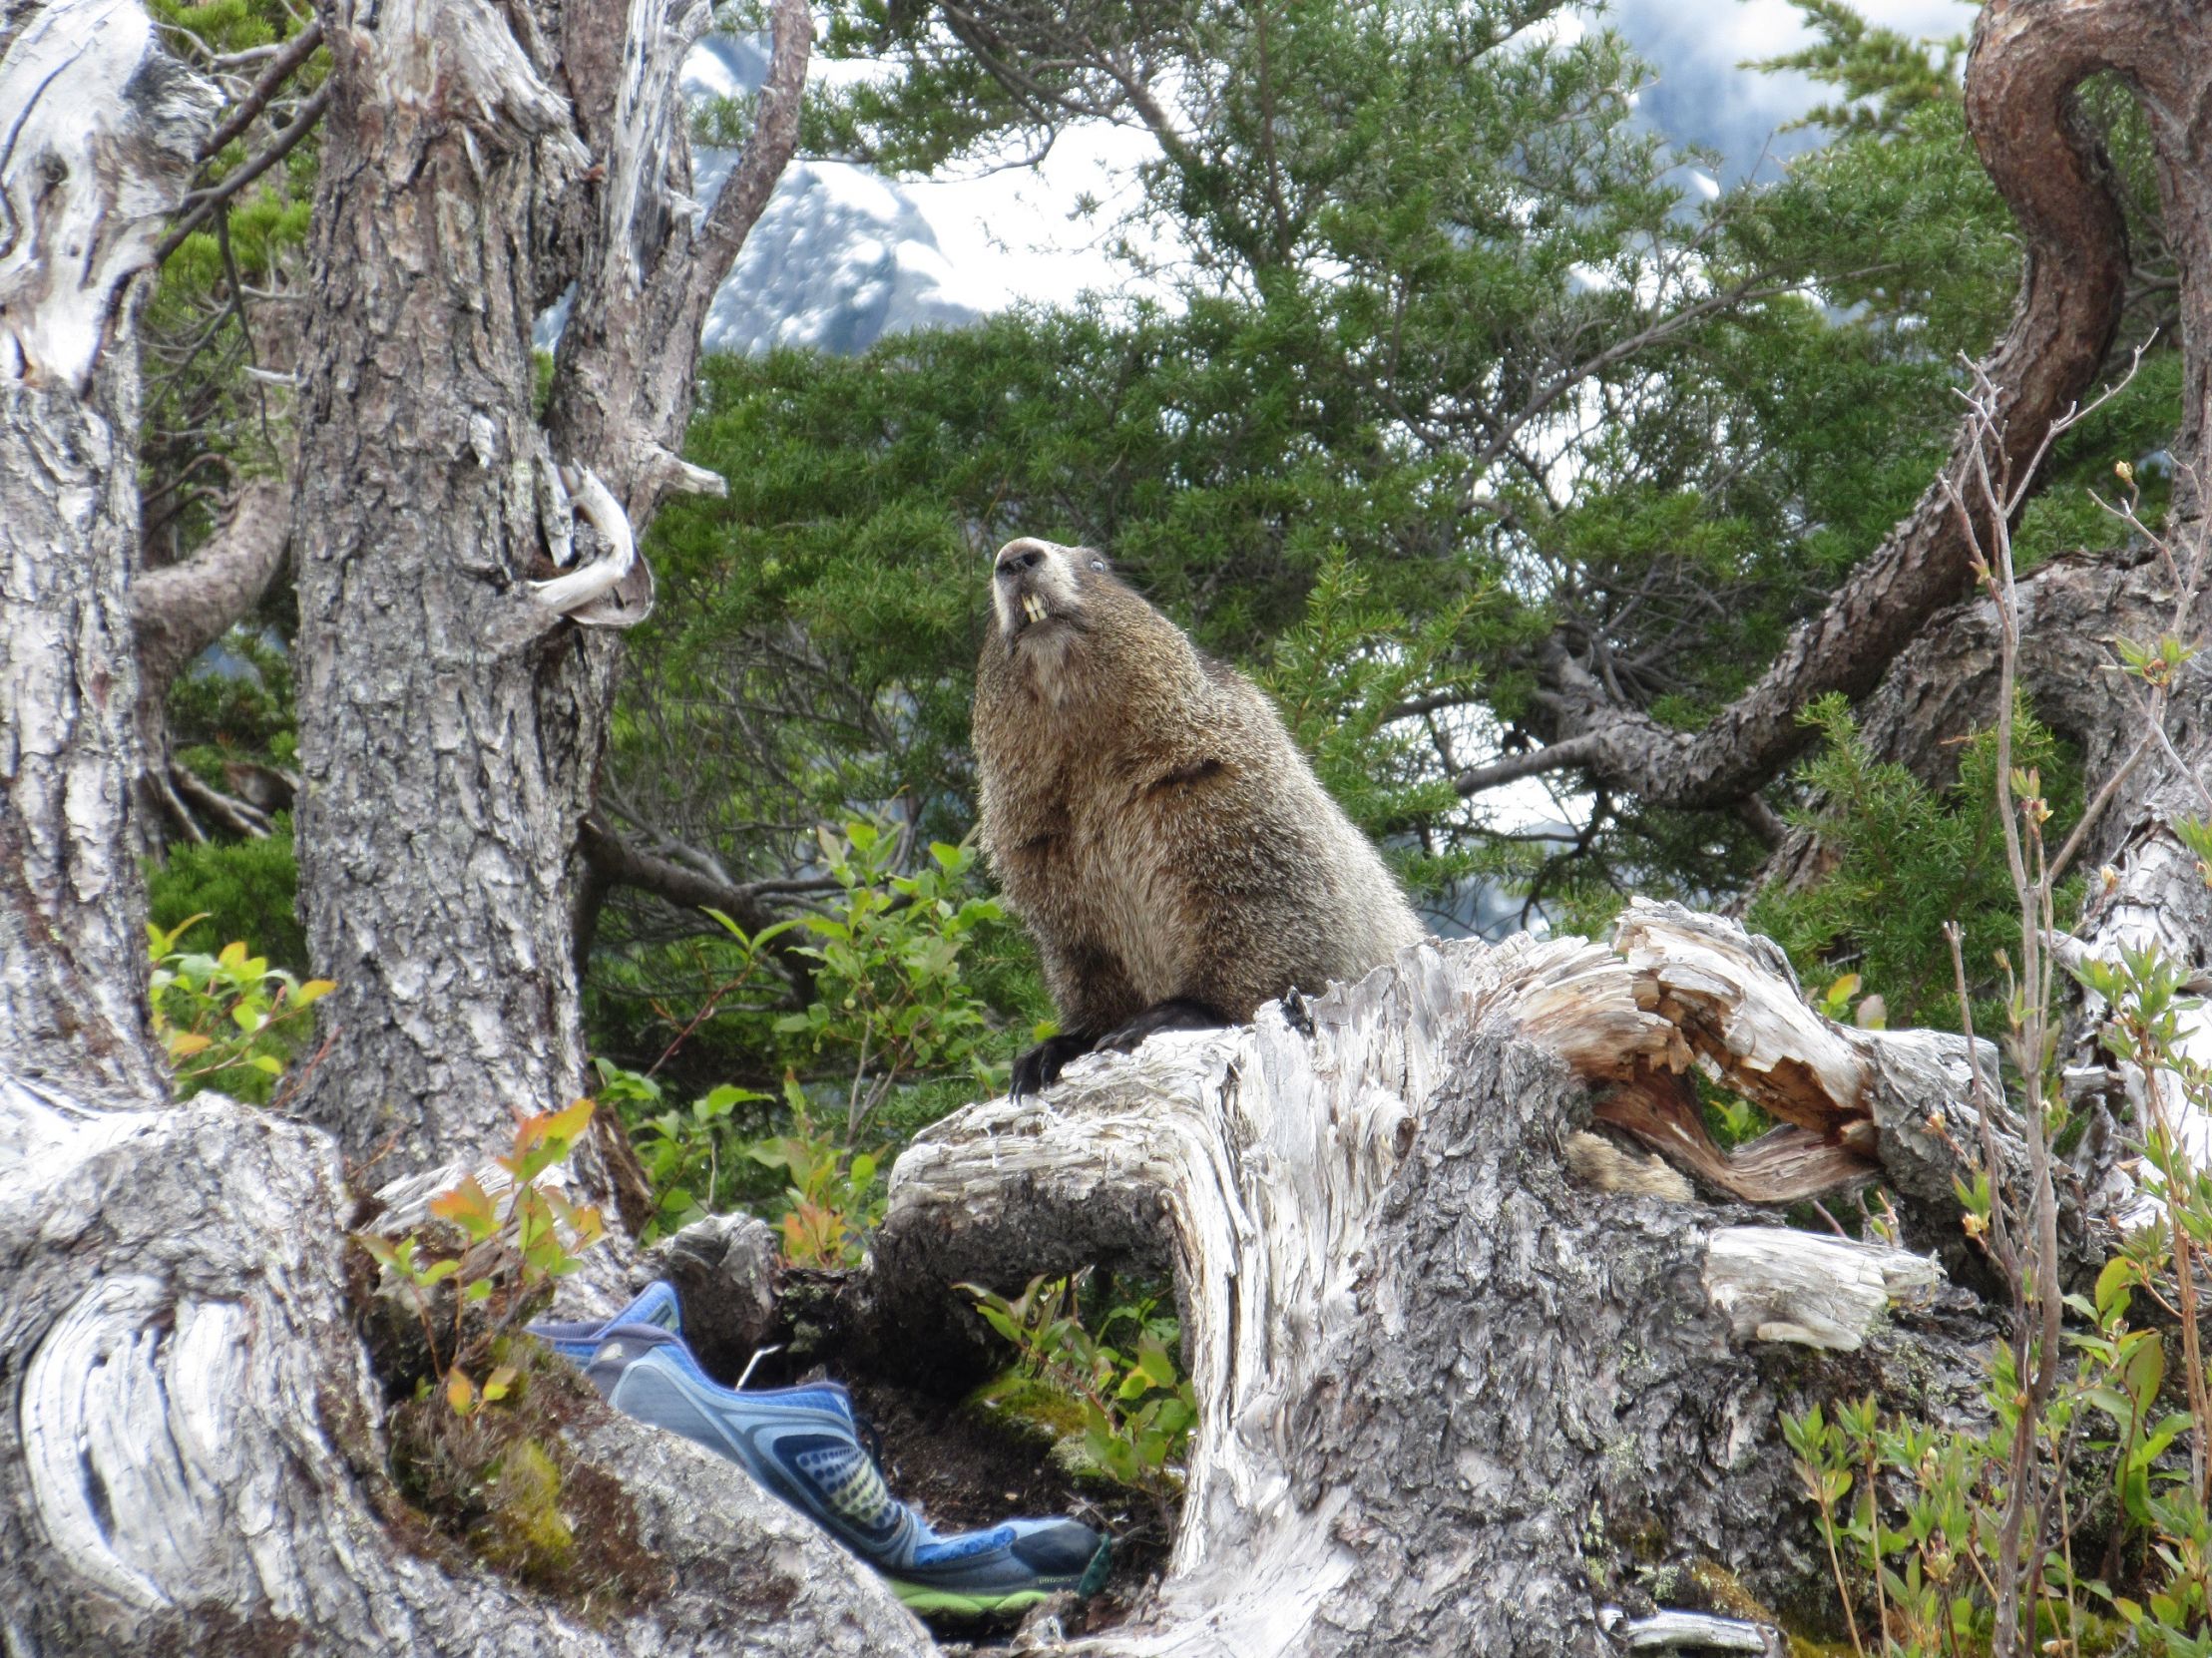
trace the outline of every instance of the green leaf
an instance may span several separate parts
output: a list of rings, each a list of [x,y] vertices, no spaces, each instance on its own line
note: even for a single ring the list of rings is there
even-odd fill
[[[500,1223],[496,1203],[471,1172],[455,1187],[432,1198],[428,1206],[431,1213],[462,1228],[472,1242],[481,1242],[497,1231]]]
[[[2116,1255],[2100,1270],[2094,1290],[2095,1310],[2100,1319],[2125,1310],[2129,1288],[2136,1276],[2136,1266],[2124,1255]]]

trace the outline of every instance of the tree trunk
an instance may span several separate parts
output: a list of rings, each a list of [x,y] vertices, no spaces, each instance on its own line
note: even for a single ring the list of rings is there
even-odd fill
[[[77,0],[13,12],[0,27],[0,109],[9,112],[10,140],[0,151],[0,691],[6,707],[0,770],[0,1064],[87,1096],[127,1103],[153,1097],[165,1086],[151,1036],[144,987],[143,885],[127,821],[137,753],[129,585],[138,555],[139,505],[134,465],[139,386],[133,328],[142,270],[212,118],[214,94],[159,51],[136,0]],[[63,262],[48,250],[65,237],[75,257]]]
[[[635,622],[652,600],[634,540],[665,492],[707,482],[672,455],[687,417],[700,318],[790,151],[808,38],[804,8],[789,0],[774,8],[778,54],[754,147],[694,233],[676,70],[708,18],[698,0],[568,5],[547,37],[527,12],[459,0],[396,8],[329,0],[321,12],[334,70],[312,251],[314,309],[305,331],[296,525],[300,611],[300,893],[315,968],[338,983],[320,1018],[335,1045],[311,1081],[305,1108],[354,1157],[403,1171],[488,1145],[513,1113],[565,1102],[584,1086],[569,870],[604,742],[614,646],[582,624]],[[579,284],[557,368],[550,433],[536,419],[532,318],[573,280]]]

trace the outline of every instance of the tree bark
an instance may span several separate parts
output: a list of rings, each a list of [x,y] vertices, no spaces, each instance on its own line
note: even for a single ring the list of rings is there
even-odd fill
[[[565,110],[497,9],[469,0],[417,7],[331,5],[322,15],[334,71],[310,261],[314,307],[304,333],[295,529],[299,585],[300,895],[315,968],[338,983],[320,1024],[338,1042],[307,1092],[306,1108],[356,1158],[386,1147],[400,1168],[486,1141],[511,1109],[535,1109],[580,1088],[584,1055],[566,936],[565,863],[572,827],[586,802],[598,707],[548,698],[579,639],[534,606],[524,584],[543,544],[539,504],[553,465],[532,414],[533,237],[543,206],[587,163]]]
[[[133,465],[139,391],[133,324],[151,248],[186,180],[213,112],[213,93],[160,51],[137,0],[70,0],[14,12],[0,30],[0,109],[10,112],[10,141],[0,153],[0,690],[6,713],[0,768],[0,1064],[102,1100],[143,1101],[165,1087],[144,1002],[143,884],[127,819],[138,750],[129,586],[138,554],[139,504]]]
[[[131,608],[138,642],[142,697],[163,697],[183,667],[256,606],[283,564],[289,530],[288,487],[280,480],[257,478],[242,487],[221,530],[190,560],[139,575],[131,587]]]
[[[258,803],[220,794],[171,762],[165,704],[170,689],[185,666],[253,609],[283,565],[290,528],[290,492],[283,480],[257,479],[243,486],[222,529],[190,560],[138,575],[130,588],[131,614],[137,641],[139,774],[135,791],[145,845],[154,850],[177,834],[191,840],[206,837],[187,794],[222,829],[247,836],[266,836],[269,815]]]
[[[708,18],[698,0],[566,6],[548,22],[480,0],[436,0],[401,8],[329,0],[321,14],[334,65],[312,256],[315,308],[305,333],[296,524],[300,595],[301,897],[315,967],[340,987],[321,1007],[332,1050],[310,1084],[305,1107],[356,1159],[376,1155],[387,1170],[425,1167],[494,1138],[513,1112],[561,1103],[584,1085],[569,871],[605,737],[614,647],[579,624],[635,622],[650,604],[651,582],[634,543],[664,493],[702,482],[672,455],[687,417],[699,329],[685,306],[720,280],[790,150],[808,37],[804,8],[789,0],[775,8],[778,55],[754,150],[693,232],[676,70]],[[530,323],[572,277],[579,282],[556,372],[550,429],[536,421]]]
[[[1922,1410],[1973,1411],[1983,1323],[1930,1259],[1755,1225],[1744,1209],[1602,1193],[1566,1179],[1562,1153],[1605,1092],[1703,1059],[1771,1109],[1825,1110],[1890,1170],[1917,1223],[1956,1241],[1957,1130],[1975,1121],[1963,1037],[1842,1030],[1809,1012],[1773,951],[1722,922],[1639,904],[1611,950],[1576,940],[1429,944],[1310,1007],[1310,1037],[1271,1008],[1249,1030],[1155,1038],[1133,1054],[1079,1062],[1046,1103],[974,1105],[924,1133],[900,1160],[871,1268],[878,1307],[913,1306],[950,1277],[1002,1282],[1129,1255],[1173,1264],[1200,1418],[1180,1529],[1164,1580],[1129,1626],[1072,1645],[1081,1653],[1337,1654],[1609,1652],[1604,1609],[1719,1570],[1769,1606],[1801,1616],[1825,1601],[1826,1566],[1776,1414],[1844,1390],[1909,1386]]]
[[[612,1593],[622,1619],[520,1587],[440,1538],[402,1504],[387,1472],[381,1394],[368,1369],[343,1283],[348,1195],[328,1136],[210,1095],[181,1108],[94,1112],[0,1072],[0,1337],[18,1358],[0,1380],[0,1618],[12,1654],[261,1650],[328,1654],[922,1653],[927,1637],[875,1577],[822,1533],[709,1453],[581,1399],[557,1432],[574,1464],[561,1498],[586,1523],[622,1529],[631,1547]]]

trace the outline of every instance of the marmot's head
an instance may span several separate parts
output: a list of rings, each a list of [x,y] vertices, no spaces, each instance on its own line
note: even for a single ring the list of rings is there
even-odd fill
[[[1152,681],[1180,686],[1199,671],[1195,652],[1179,629],[1113,574],[1106,558],[1091,549],[1064,546],[1032,537],[1006,543],[995,558],[993,578],[994,625],[978,667],[979,697],[987,697],[995,686],[1019,686],[1053,706],[1085,705],[1103,693],[1123,704],[1144,700],[1138,686]]]
[[[1072,548],[1034,538],[1021,538],[1004,545],[995,558],[993,600],[1000,633],[1011,650],[1029,634],[1040,640],[1054,635],[1087,630],[1091,608],[1086,596],[1086,578],[1107,575],[1107,560],[1090,549]]]

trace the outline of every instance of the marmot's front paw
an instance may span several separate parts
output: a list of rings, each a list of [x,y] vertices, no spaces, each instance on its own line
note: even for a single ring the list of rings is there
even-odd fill
[[[1097,1039],[1096,1046],[1099,1050],[1132,1051],[1153,1034],[1165,1031],[1220,1029],[1230,1023],[1221,1013],[1210,1005],[1192,998],[1175,998],[1156,1004],[1123,1025]]]
[[[1058,1079],[1066,1064],[1076,1057],[1093,1049],[1096,1039],[1083,1034],[1065,1034],[1051,1037],[1020,1055],[1014,1062],[1010,1092],[1017,1104],[1027,1096],[1040,1093]]]

